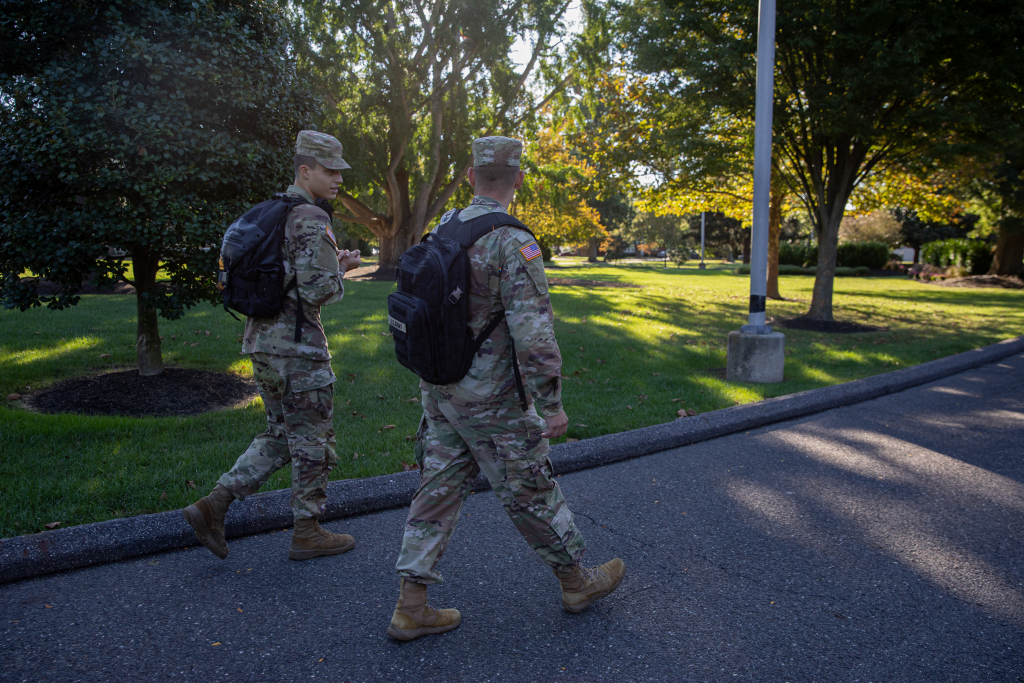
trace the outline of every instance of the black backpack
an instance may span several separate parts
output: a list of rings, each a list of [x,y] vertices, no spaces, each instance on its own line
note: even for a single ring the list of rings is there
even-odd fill
[[[514,226],[533,234],[521,221],[507,214],[491,213],[463,222],[455,215],[402,254],[397,265],[397,291],[388,296],[388,320],[393,334],[398,361],[428,383],[444,385],[459,381],[466,375],[479,348],[504,319],[504,312],[495,316],[475,339],[469,328],[468,295],[470,266],[466,249],[483,236],[501,227]],[[513,369],[521,403],[526,409],[526,399],[513,344]]]
[[[300,196],[277,193],[269,200],[256,205],[231,224],[224,235],[220,256],[217,286],[222,294],[224,309],[237,319],[231,309],[251,318],[265,318],[274,316],[282,310],[286,294],[297,285],[295,277],[283,287],[285,271],[283,258],[284,228],[287,217],[294,206],[309,202]],[[298,313],[295,334],[295,342],[300,342],[303,320],[301,301],[297,308]],[[330,204],[325,200],[320,200],[315,204],[331,216],[333,212]]]

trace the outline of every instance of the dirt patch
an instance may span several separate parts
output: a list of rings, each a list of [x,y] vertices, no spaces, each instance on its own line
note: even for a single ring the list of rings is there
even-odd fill
[[[971,288],[993,288],[1016,289],[1024,289],[1024,281],[1015,276],[985,275],[956,277],[929,283],[946,287]]]
[[[395,267],[381,268],[377,265],[364,266],[347,272],[344,277],[345,280],[368,281],[382,281],[395,282],[397,278],[397,272]]]
[[[592,280],[556,278],[548,278],[548,284],[556,286],[577,286],[590,288],[595,287],[622,288],[641,288],[641,285],[626,283]]]
[[[166,368],[162,375],[151,377],[140,376],[137,370],[120,371],[88,377],[79,377],[61,381],[26,399],[27,407],[45,413],[72,413],[89,415],[148,416],[187,416],[238,405],[258,395],[254,380],[232,374],[179,368]]]
[[[827,321],[813,320],[803,315],[795,318],[783,319],[771,319],[766,322],[770,325],[790,329],[839,334],[885,331],[889,328],[842,321]]]

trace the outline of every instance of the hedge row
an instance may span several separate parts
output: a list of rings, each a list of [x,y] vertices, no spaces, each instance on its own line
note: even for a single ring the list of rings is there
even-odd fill
[[[852,268],[864,267],[870,270],[879,270],[884,268],[890,259],[890,250],[888,246],[879,242],[855,242],[838,245],[837,254],[837,266]],[[798,245],[782,243],[779,250],[779,266],[785,265],[809,267],[816,266],[818,257],[817,245]]]
[[[967,269],[971,275],[981,275],[987,273],[993,261],[992,247],[989,243],[959,238],[924,243],[921,248],[921,261],[942,268],[953,266]]]
[[[779,263],[779,275],[810,275],[812,276],[816,274],[816,267],[804,267]],[[864,266],[857,267],[837,267],[835,275],[839,277],[860,276],[864,276],[870,274],[871,269]],[[736,270],[737,274],[745,275],[750,273],[750,265],[741,265]]]

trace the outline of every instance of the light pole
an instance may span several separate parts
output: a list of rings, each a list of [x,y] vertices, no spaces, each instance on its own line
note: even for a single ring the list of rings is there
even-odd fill
[[[782,381],[784,361],[784,335],[773,331],[766,323],[767,254],[772,143],[772,119],[774,68],[775,0],[760,0],[759,10],[755,112],[754,167],[750,277],[750,292],[748,322],[737,332],[730,332],[728,342],[727,380],[766,383]]]
[[[704,262],[705,246],[705,216],[706,212],[702,210],[701,215],[701,261],[698,267],[700,269],[706,269],[706,266]]]

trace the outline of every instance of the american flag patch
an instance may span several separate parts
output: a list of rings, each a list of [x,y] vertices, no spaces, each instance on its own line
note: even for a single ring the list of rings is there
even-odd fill
[[[519,250],[521,252],[527,261],[531,260],[541,255],[541,250],[536,242],[533,242]]]

